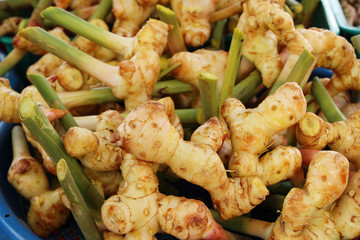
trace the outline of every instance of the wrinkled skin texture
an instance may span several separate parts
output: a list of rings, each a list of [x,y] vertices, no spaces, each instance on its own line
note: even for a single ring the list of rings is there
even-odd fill
[[[274,134],[279,132],[297,123],[305,113],[306,109],[306,101],[301,89],[296,83],[286,83],[279,88],[270,96],[265,99],[257,108],[251,109],[245,109],[241,102],[233,98],[228,98],[222,105],[221,113],[230,130],[233,153],[229,163],[229,169],[235,170],[233,176],[258,176],[266,171],[261,169],[267,169],[265,160],[259,160],[259,155],[263,153],[269,144]],[[294,150],[288,149],[283,152],[290,151],[286,154],[294,155],[294,164],[287,164],[294,167],[289,169],[289,172],[283,172],[284,175],[279,179],[293,174],[299,166],[299,152]],[[274,160],[278,166],[284,165],[288,162],[287,157]],[[270,162],[272,158],[268,156]]]
[[[203,187],[208,190],[216,207],[220,211],[222,218],[227,219],[239,215],[249,211],[256,205],[260,203],[269,192],[258,177],[228,179],[222,161],[209,145],[203,144],[198,144],[182,140],[176,130],[170,123],[162,105],[154,101],[150,101],[140,106],[130,113],[119,127],[117,131],[119,138],[119,143],[124,150],[132,154],[142,160],[169,165],[175,174],[182,178],[195,184]],[[212,180],[217,178],[217,182]]]
[[[209,20],[211,16],[215,11],[216,4],[220,1],[218,0],[170,0],[171,6],[177,17],[181,26],[182,34],[184,38],[185,44],[189,46],[196,47],[202,46],[207,40],[210,36],[211,27],[210,26]]]
[[[284,201],[283,208],[280,216],[276,221],[273,229],[273,233],[270,239],[320,239],[315,236],[327,236],[326,239],[339,239],[339,233],[334,230],[334,224],[328,213],[322,216],[320,212],[324,210],[340,197],[346,187],[348,181],[349,163],[347,159],[341,154],[333,151],[322,151],[317,154],[310,163],[306,179],[306,183],[302,189],[294,188],[288,193]]]

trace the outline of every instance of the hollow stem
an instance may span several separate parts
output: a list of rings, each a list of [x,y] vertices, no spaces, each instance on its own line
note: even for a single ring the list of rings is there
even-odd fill
[[[22,122],[34,137],[35,139],[42,147],[54,163],[56,165],[61,158],[65,159],[71,174],[77,186],[80,190],[82,196],[86,202],[90,214],[99,227],[103,227],[100,211],[102,205],[104,201],[103,197],[99,193],[83,171],[78,161],[67,153],[64,147],[62,140],[33,99],[29,97],[25,97],[20,101],[19,111],[19,115]]]
[[[262,84],[262,80],[260,72],[257,70],[253,70],[248,76],[235,86],[233,90],[232,97],[239,99],[243,104],[245,104],[249,102],[256,94],[257,87],[261,85]]]
[[[275,92],[280,86],[286,82],[294,82],[298,83],[303,89],[315,65],[315,58],[309,51],[305,49],[300,56],[293,67],[288,75],[284,72],[289,70],[284,68],[284,70],[280,73],[279,77],[272,87],[269,94],[271,94]]]
[[[232,92],[234,87],[237,75],[239,65],[241,57],[241,52],[244,40],[244,35],[239,29],[235,28],[230,47],[225,71],[225,76],[223,86],[221,91],[220,100],[219,106],[221,106],[224,100],[229,97],[232,96]]]
[[[201,100],[202,104],[203,120],[206,121],[215,115],[218,119],[219,117],[219,103],[218,78],[213,74],[209,72],[203,72],[199,74],[198,78],[200,93]]]
[[[44,99],[50,107],[69,111],[68,110],[62,102],[61,100],[50,85],[46,78],[42,75],[36,74],[29,74],[28,76],[30,80],[35,86]],[[67,114],[59,119],[65,130],[69,130],[72,127],[78,126],[76,122],[68,111]]]
[[[55,7],[49,7],[42,12],[42,16],[67,29],[92,41],[102,46],[114,51],[122,56],[127,56],[128,52],[132,52],[134,42],[134,38],[128,38],[117,35],[93,25],[77,16],[63,9]]]
[[[90,239],[99,240],[103,239],[102,234],[96,224],[96,223],[89,213],[90,212],[88,208],[87,204],[75,180],[72,175],[68,165],[64,159],[60,159],[56,167],[58,179],[70,203],[70,208],[75,219],[85,238],[86,239]]]
[[[164,22],[173,26],[173,30],[169,31],[168,38],[168,46],[172,54],[183,51],[187,51],[181,31],[180,26],[175,14],[171,9],[161,5],[156,5],[157,13],[159,14],[160,20]]]
[[[312,81],[311,89],[311,93],[317,103],[329,122],[331,123],[339,121],[343,121],[347,119],[346,118],[338,108],[334,102],[332,98],[318,77],[314,77]]]

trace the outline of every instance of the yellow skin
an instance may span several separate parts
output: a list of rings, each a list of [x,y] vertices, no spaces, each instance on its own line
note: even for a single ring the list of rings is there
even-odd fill
[[[169,59],[168,64],[171,65],[177,63],[181,63],[181,65],[172,71],[172,75],[179,80],[187,83],[191,85],[196,89],[199,90],[198,76],[201,72],[205,71],[210,72],[215,75],[218,79],[218,84],[219,92],[222,88],[222,86],[225,75],[225,71],[228,54],[226,51],[218,50],[220,51],[213,51],[204,49],[200,49],[193,52],[180,52],[175,54]]]
[[[92,87],[91,85],[95,85],[98,86],[99,81],[94,80],[94,84],[89,84],[89,80],[90,76],[82,72],[71,65],[64,61],[63,61],[61,65],[56,69],[55,74],[57,77],[57,81],[60,86],[66,91],[74,91],[82,89],[88,89]],[[75,41],[74,46],[80,50],[90,55],[94,55],[98,45],[84,37],[78,36]],[[95,19],[90,21],[90,23],[107,31],[109,31],[107,24],[103,20],[99,19]]]
[[[67,218],[70,214],[70,210],[63,204],[61,200],[60,193],[63,189],[59,188],[51,191],[49,190],[31,198],[30,201],[30,207],[27,216],[27,222],[32,229],[35,233],[41,236],[47,236],[62,225],[64,224]]]
[[[221,214],[221,218],[228,219],[240,215],[249,211],[255,206],[263,201],[268,191],[259,178],[255,177],[245,178],[234,178],[230,180],[227,176],[223,163],[211,146],[204,144],[198,144],[186,141],[181,138],[174,127],[170,123],[162,105],[154,101],[151,101],[138,107],[127,116],[117,130],[117,134],[119,138],[119,143],[122,148],[136,157],[142,160],[169,165],[173,172],[180,177],[204,188],[210,193],[214,204]]]
[[[285,77],[287,76],[295,64],[303,50],[306,49],[312,52],[312,47],[304,37],[295,29],[293,20],[289,14],[283,10],[284,0],[246,0],[243,4],[243,15],[239,20],[238,27],[245,33],[244,48],[244,55],[252,59],[261,72],[264,80],[264,85],[271,86],[278,76],[283,69]],[[289,56],[284,70],[281,63],[277,47],[286,46],[289,51]]]
[[[161,230],[174,236],[181,239],[207,239],[211,237],[224,237],[224,231],[219,224],[215,222],[205,204],[200,201],[187,199],[183,197],[165,196],[158,191],[158,181],[151,163],[138,160],[130,154],[126,154],[123,162],[121,166],[121,170],[125,180],[120,185],[118,195],[115,195],[106,200],[101,210],[103,221],[107,229],[117,234],[125,234],[124,239],[154,239],[154,235]]]
[[[305,184],[303,189],[294,188],[286,195],[280,217],[276,221],[270,239],[335,239],[339,239],[339,234],[334,227],[335,225],[330,218],[329,214],[319,212],[325,210],[340,197],[346,187],[348,181],[349,163],[345,156],[335,151],[322,151],[317,154],[310,163]]]
[[[146,23],[139,31],[134,39],[135,41],[135,47],[130,55],[131,59],[120,62],[117,67],[114,67],[112,74],[118,74],[117,78],[114,78],[114,75],[108,76],[110,77],[103,82],[112,89],[114,96],[124,100],[125,102],[126,111],[129,111],[150,99],[153,88],[158,78],[161,69],[160,56],[166,47],[168,31],[170,30],[170,26],[158,20],[150,19]]]
[[[143,23],[149,18],[151,14],[155,9],[155,5],[157,4],[158,0],[141,0],[143,1],[135,0],[113,0],[113,12],[116,18],[112,32],[121,36],[126,37],[131,37],[135,36],[138,31]]]
[[[331,69],[334,73],[334,75],[330,80],[326,87],[330,95],[333,96],[343,91],[352,89],[353,90],[360,91],[360,63],[355,54],[355,50],[351,43],[348,42],[344,37],[338,36],[334,33],[328,30],[316,28],[311,28],[309,29],[300,29],[298,30],[307,40],[312,46],[314,51],[313,53],[316,58],[317,56],[317,66]]]
[[[299,122],[296,132],[297,139],[300,145],[305,148],[315,149],[319,150],[325,148],[327,144],[331,150],[337,151],[345,155],[349,161],[355,164],[359,169],[360,165],[360,157],[359,153],[360,145],[359,141],[360,111],[356,111],[348,120],[331,123],[326,122],[316,115],[312,113],[306,113],[304,117]]]
[[[349,180],[349,182],[345,190],[342,195],[337,201],[335,205],[330,212],[332,220],[336,223],[336,229],[341,233],[342,239],[354,239],[360,235],[360,227],[358,222],[360,215],[360,204],[359,206],[360,198],[359,190],[360,182],[360,173],[358,170]]]
[[[275,151],[283,151],[287,152],[288,156],[293,156],[294,163],[290,164],[286,158],[276,160],[269,155],[264,157],[264,159],[259,160],[259,156],[264,152],[275,134],[297,123],[305,113],[306,109],[306,101],[301,88],[295,83],[286,83],[265,99],[256,109],[246,109],[239,100],[232,98],[228,98],[222,105],[221,113],[230,130],[233,153],[229,163],[229,169],[234,170],[233,176],[259,176],[260,172],[264,175],[268,166],[266,161],[284,161],[283,164],[288,163],[290,168],[288,173],[290,176],[299,165],[299,156],[299,152],[291,147],[286,150],[272,150]],[[279,178],[286,177],[287,172],[280,172]],[[282,165],[280,162],[275,165]],[[295,169],[291,169],[292,165]],[[266,157],[270,160],[265,160]]]
[[[85,128],[73,127],[69,129],[64,137],[64,145],[65,149],[70,155],[79,159],[83,165],[91,169],[99,171],[113,171],[118,170],[123,159],[123,151],[116,144],[112,143],[113,139],[112,133],[120,124],[123,118],[118,111],[108,111],[99,116],[100,121],[99,122],[95,132],[93,132]]]
[[[31,73],[45,75],[43,76],[48,77],[54,74],[54,72],[63,62],[61,59],[50,53],[46,53],[35,63],[30,66],[27,70],[27,75]],[[70,38],[64,34],[61,39],[65,42],[68,43],[70,42]]]
[[[271,87],[276,80],[280,73],[283,66],[278,51],[278,40],[275,34],[270,30],[265,31],[259,28],[258,27],[256,21],[253,17],[248,16],[248,12],[244,11],[241,15],[238,23],[237,28],[245,34],[244,42],[242,50],[242,55],[255,64],[257,68],[261,73],[263,77],[263,84],[268,87]]]
[[[194,47],[198,47],[203,45],[207,41],[210,36],[211,28],[209,20],[211,16],[215,11],[216,5],[220,0],[170,0],[171,6],[176,15],[181,27],[182,34],[186,45]]]
[[[25,136],[20,126],[15,126],[12,131],[12,142],[17,144],[13,147],[14,153],[14,157],[8,172],[7,178],[10,183],[19,193],[21,195],[30,201],[30,207],[27,214],[27,222],[31,229],[37,234],[41,236],[46,236],[64,224],[70,213],[70,211],[65,207],[60,198],[61,187],[55,190],[50,190],[49,182],[44,169],[38,161],[31,156],[27,146]]]
[[[198,76],[201,72],[205,71],[210,72],[215,75],[218,79],[218,86],[219,92],[221,91],[225,75],[225,71],[228,54],[228,52],[220,50],[218,51],[213,51],[204,49],[200,49],[193,52],[179,52],[175,54],[168,60],[168,64],[171,65],[177,63],[181,63],[181,65],[172,71],[172,75],[177,79],[181,81],[185,82],[189,84],[193,87],[194,91],[191,95],[192,108],[200,108],[201,104],[199,90]],[[183,104],[186,101],[182,101]]]

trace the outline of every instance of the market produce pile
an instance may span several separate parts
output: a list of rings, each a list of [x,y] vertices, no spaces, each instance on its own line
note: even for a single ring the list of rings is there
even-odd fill
[[[360,87],[360,63],[355,54],[358,38],[351,42],[328,30],[308,26],[308,20],[318,1],[303,9],[300,3],[290,0],[150,0],[38,0],[29,19],[18,16],[7,16],[0,27],[0,35],[12,35],[14,48],[0,64],[0,76],[4,75],[28,52],[39,56],[38,61],[28,67],[26,75],[30,84],[19,93],[10,88],[10,79],[0,78],[0,121],[19,124],[12,129],[13,157],[7,178],[19,194],[29,201],[27,223],[38,236],[47,236],[63,225],[72,214],[86,239],[155,239],[155,234],[169,234],[179,239],[238,239],[240,234],[267,239],[350,239],[360,237],[360,171],[360,112],[358,103]],[[319,66],[333,71],[333,75],[322,79],[309,76]],[[16,3],[5,2],[1,9],[16,8]],[[30,1],[23,0],[17,7],[31,7]],[[31,144],[38,156],[31,156],[27,143]]]

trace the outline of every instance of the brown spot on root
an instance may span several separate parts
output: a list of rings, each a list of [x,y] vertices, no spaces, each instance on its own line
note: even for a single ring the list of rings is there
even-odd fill
[[[324,174],[322,177],[321,175],[321,180],[324,182],[326,182],[327,178],[326,174],[325,176]]]
[[[152,123],[152,127],[155,128],[159,127],[158,126],[157,123]]]
[[[271,108],[272,111],[276,111],[277,110],[277,106],[275,105],[274,104]]]
[[[20,174],[24,174],[28,172],[31,168],[30,161],[32,160],[26,159],[22,159],[18,161],[17,161],[15,165],[15,172]]]

